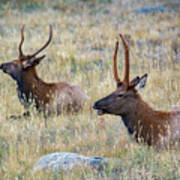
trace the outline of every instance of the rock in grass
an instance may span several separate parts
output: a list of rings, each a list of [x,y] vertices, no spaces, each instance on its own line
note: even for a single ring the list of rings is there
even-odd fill
[[[92,157],[84,156],[79,154],[66,152],[58,152],[54,153],[51,153],[46,155],[42,157],[34,164],[32,169],[33,171],[34,172],[42,170],[48,170],[53,172],[57,172],[71,170],[74,168],[82,167],[86,168],[88,167],[97,169],[99,171],[103,170],[105,168],[103,167],[107,165],[107,159],[102,157]]]
[[[176,110],[174,111],[179,110],[180,110],[180,106],[177,105],[173,105],[172,108],[172,110]]]
[[[143,7],[135,11],[137,13],[147,13],[145,14],[149,13],[164,12],[171,11],[172,10],[176,10],[176,8],[168,8],[164,6],[157,6],[151,7],[152,6],[148,7]]]

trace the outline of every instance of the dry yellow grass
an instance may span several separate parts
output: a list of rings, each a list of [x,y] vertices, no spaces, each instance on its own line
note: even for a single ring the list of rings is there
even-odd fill
[[[56,117],[52,117],[48,119],[48,128],[44,128],[44,123],[43,116],[36,113],[34,109],[31,117],[26,119],[12,120],[8,118],[11,115],[23,114],[24,110],[18,100],[16,92],[16,85],[11,78],[1,72],[0,85],[0,150],[1,158],[0,175],[1,179],[36,179],[61,178],[58,174],[54,175],[41,173],[34,175],[30,174],[29,169],[38,158],[47,153],[56,151],[77,152],[86,155],[95,156],[118,157],[122,159],[121,175],[122,179],[180,179],[180,150],[174,150],[164,151],[160,153],[156,152],[152,149],[137,144],[130,139],[119,117],[106,115],[99,118],[91,108],[93,102],[111,92],[115,89],[115,85],[112,74],[112,57],[116,38],[119,32],[123,33],[129,38],[131,59],[131,78],[147,72],[149,75],[147,86],[141,93],[144,99],[152,106],[157,109],[171,109],[171,106],[180,104],[180,61],[174,47],[180,48],[179,29],[180,18],[177,12],[168,12],[152,14],[136,14],[133,12],[136,8],[132,0],[126,1],[130,4],[124,9],[125,0],[120,2],[118,1],[108,4],[97,4],[92,8],[84,4],[81,8],[74,6],[73,10],[71,5],[67,5],[64,12],[60,9],[54,10],[51,6],[29,13],[17,10],[8,9],[0,19],[0,63],[11,60],[17,57],[17,45],[20,39],[20,29],[22,24],[26,24],[25,35],[24,52],[28,54],[39,48],[47,40],[49,24],[53,25],[53,40],[50,46],[46,50],[47,58],[38,67],[38,73],[41,78],[48,82],[57,81],[67,81],[81,86],[87,93],[90,98],[83,112],[76,115],[67,115]],[[103,176],[99,176],[88,170],[84,170],[61,175],[66,179],[96,179],[113,178],[110,172]],[[118,54],[119,62],[119,71],[122,76],[123,52],[122,45]],[[138,7],[149,4],[149,1],[143,1]]]

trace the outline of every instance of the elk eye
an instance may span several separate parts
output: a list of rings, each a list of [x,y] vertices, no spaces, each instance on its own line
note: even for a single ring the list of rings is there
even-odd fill
[[[123,94],[118,94],[118,97],[123,97],[125,95]]]

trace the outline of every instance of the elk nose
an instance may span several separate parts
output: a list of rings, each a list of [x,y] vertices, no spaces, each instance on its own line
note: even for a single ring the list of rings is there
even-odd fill
[[[6,73],[7,67],[8,69],[7,63],[4,63],[0,65],[0,69],[4,72]]]
[[[95,102],[93,106],[93,109],[97,109],[98,106],[98,102]]]
[[[3,64],[1,64],[0,67],[0,69],[3,69]]]

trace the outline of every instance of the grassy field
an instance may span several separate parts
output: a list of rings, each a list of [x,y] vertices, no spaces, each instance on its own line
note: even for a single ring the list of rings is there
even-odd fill
[[[61,179],[112,179],[173,180],[180,179],[180,150],[165,150],[161,152],[157,152],[152,148],[137,144],[129,137],[120,117],[108,115],[98,116],[91,106],[97,100],[115,90],[115,84],[112,71],[112,57],[116,40],[120,32],[124,34],[128,40],[130,47],[131,78],[145,73],[149,74],[147,85],[141,92],[143,99],[156,109],[169,110],[171,106],[180,104],[180,15],[178,11],[172,11],[143,14],[134,11],[144,6],[157,5],[175,6],[168,1],[154,1],[144,0],[137,4],[132,0],[98,0],[81,1],[75,2],[70,0],[66,1],[48,1],[44,3],[40,1],[26,4],[19,0],[15,7],[11,2],[1,4],[0,9],[0,63],[15,59],[18,55],[17,47],[20,40],[20,29],[22,24],[26,24],[24,50],[25,54],[32,53],[42,45],[48,37],[50,23],[53,27],[53,41],[45,51],[47,58],[39,65],[37,70],[40,77],[48,82],[64,81],[79,85],[84,89],[90,98],[83,112],[76,115],[65,115],[48,118],[48,128],[44,127],[43,115],[39,114],[32,108],[32,114],[30,118],[14,120],[10,119],[10,115],[21,115],[25,110],[18,101],[15,82],[8,76],[1,72],[0,87],[0,179],[4,180]],[[44,154],[58,152],[76,152],[84,155],[95,156],[102,156],[122,159],[121,166],[111,167],[102,175],[87,169],[60,174],[47,174],[43,173],[31,174],[28,169]],[[119,72],[123,76],[123,49],[121,44],[118,56]]]

